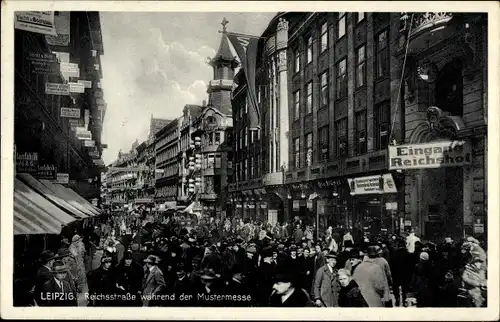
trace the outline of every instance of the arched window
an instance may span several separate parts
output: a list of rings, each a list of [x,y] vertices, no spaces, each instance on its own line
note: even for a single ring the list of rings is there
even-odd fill
[[[449,112],[453,116],[462,116],[463,112],[463,86],[462,65],[460,60],[454,60],[443,67],[438,76],[436,83],[435,91],[436,105],[445,112]]]

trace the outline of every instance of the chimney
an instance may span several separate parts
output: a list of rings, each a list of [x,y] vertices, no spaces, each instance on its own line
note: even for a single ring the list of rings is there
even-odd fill
[[[203,100],[202,102],[202,106],[205,107],[206,107],[206,100]]]

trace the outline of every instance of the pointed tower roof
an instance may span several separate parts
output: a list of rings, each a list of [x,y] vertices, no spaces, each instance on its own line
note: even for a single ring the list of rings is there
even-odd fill
[[[226,26],[229,21],[224,17],[223,21],[221,23],[223,27],[221,41],[217,52],[214,57],[209,61],[210,65],[215,66],[217,63],[222,62],[228,62],[237,63],[236,57],[231,53],[230,45],[229,44],[229,40],[226,33],[227,33]]]

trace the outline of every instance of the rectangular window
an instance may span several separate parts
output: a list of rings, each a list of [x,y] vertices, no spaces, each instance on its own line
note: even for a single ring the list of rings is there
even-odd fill
[[[295,138],[294,141],[294,163],[295,169],[300,169],[301,166],[300,161],[300,140],[299,138]]]
[[[390,104],[388,100],[379,104],[375,107],[374,124],[375,149],[380,150],[387,148],[389,143],[390,131]]]
[[[298,120],[300,117],[300,89],[293,94],[294,98],[294,120]]]
[[[243,130],[240,130],[239,139],[239,145],[241,150],[244,147],[243,142],[244,142],[243,139]]]
[[[388,33],[386,29],[377,35],[376,47],[377,49],[376,59],[377,71],[377,78],[383,77],[388,75],[389,71],[389,58],[388,37]]]
[[[343,98],[343,97],[347,96],[347,74],[346,63],[346,59],[342,59],[337,65],[337,70],[336,68],[337,76],[336,91],[336,95],[337,99]]]
[[[254,142],[254,135],[255,131],[249,131],[250,143],[251,144],[255,143]]]
[[[319,130],[319,144],[320,160],[323,162],[329,160],[329,134],[330,136],[329,129],[329,125],[328,125],[321,127]]]
[[[348,143],[347,118],[344,118],[336,122],[336,136],[337,156],[340,157],[347,156],[348,152]]]
[[[313,163],[313,135],[312,133],[308,133],[305,138],[306,154],[306,166],[310,167]]]
[[[261,87],[258,87],[257,90],[258,102],[260,105],[261,101]],[[248,113],[248,104],[246,104],[246,113]]]
[[[216,154],[215,157],[215,167],[216,169],[220,169],[221,167],[221,154]]]
[[[216,134],[215,132],[215,144],[217,145],[221,143],[221,133],[217,132]]]
[[[244,114],[247,114],[248,112],[248,102],[249,101],[245,100],[244,110]],[[260,100],[259,98],[259,102],[260,104]]]
[[[207,168],[212,169],[210,168],[214,168],[215,164],[215,155],[213,154],[208,154],[207,167]]]
[[[245,180],[251,179],[249,177],[249,173],[248,169],[249,171],[248,163],[248,159],[245,159],[245,175],[244,173]]]
[[[328,49],[328,23],[326,22],[322,24],[321,29],[321,42],[320,40],[321,47],[320,51],[323,52],[327,49]]]
[[[355,118],[355,124],[356,128],[355,132],[356,138],[356,152],[358,156],[367,152],[367,146],[366,129],[367,125],[366,120],[366,115],[367,115],[366,111],[367,110],[356,113]]]
[[[364,45],[360,47],[359,47],[356,52],[356,87],[360,87],[365,85],[366,75],[366,54],[365,45]]]
[[[328,70],[326,71],[320,75],[321,84],[320,103],[320,107],[323,107],[328,106],[329,96],[328,76]]]
[[[296,50],[294,53],[294,72],[297,73],[300,71],[300,54],[299,50]]]
[[[365,12],[358,12],[357,15],[357,21],[358,23],[364,20],[365,18]]]
[[[250,177],[248,178],[253,179],[254,177],[254,159],[252,156],[250,159],[249,169],[250,171]]]
[[[337,31],[338,29],[338,35],[337,39],[341,39],[346,33],[346,13],[344,12],[339,12],[338,15],[338,26]]]
[[[313,58],[313,37],[311,36],[309,36],[307,40],[307,64],[311,63]]]
[[[312,82],[309,82],[306,86],[306,91],[307,95],[306,100],[306,115],[312,113],[312,107],[313,103],[312,96],[313,91],[312,90]]]
[[[209,145],[213,145],[214,141],[213,143],[213,137],[212,133],[208,133],[208,137]]]

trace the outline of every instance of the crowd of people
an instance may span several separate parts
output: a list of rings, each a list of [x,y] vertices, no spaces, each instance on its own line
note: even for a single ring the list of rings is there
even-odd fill
[[[273,307],[384,307],[401,306],[434,307],[486,307],[487,256],[483,245],[472,236],[457,242],[447,238],[438,245],[420,240],[413,231],[406,236],[376,236],[358,239],[347,230],[329,228],[317,237],[314,227],[303,224],[300,220],[271,225],[240,220],[209,220],[191,229],[181,226],[174,218],[162,223],[148,223],[144,225],[123,215],[112,217],[110,222],[93,228],[80,235],[64,236],[57,254],[47,250],[40,255],[40,264],[32,294],[36,306],[172,306]]]

